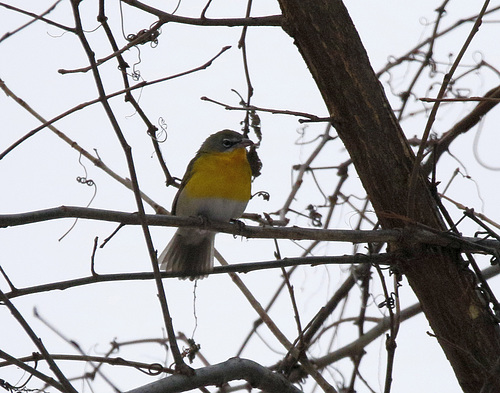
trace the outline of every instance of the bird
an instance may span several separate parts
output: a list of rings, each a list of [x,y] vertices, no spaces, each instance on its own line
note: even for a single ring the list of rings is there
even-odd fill
[[[252,141],[236,131],[225,129],[209,136],[203,143],[194,157],[188,165],[172,205],[172,214],[176,216],[199,216],[208,221],[228,222],[239,218],[243,213],[251,197],[252,170],[246,148],[255,145]],[[170,241],[158,259],[161,270],[180,274],[179,278],[193,280],[204,277],[213,268],[214,258],[214,244],[216,232],[199,228],[178,228]]]

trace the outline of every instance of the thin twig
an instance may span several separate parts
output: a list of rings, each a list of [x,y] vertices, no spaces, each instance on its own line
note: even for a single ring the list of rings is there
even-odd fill
[[[415,201],[414,199],[416,194],[414,190],[417,184],[418,177],[421,173],[421,164],[425,151],[426,143],[428,139],[440,105],[440,101],[436,101],[433,106],[429,115],[422,137],[422,141],[417,153],[414,163],[409,183],[408,202],[408,206],[407,211],[408,217],[413,218],[415,206]],[[476,33],[478,32],[483,16],[486,11],[490,1],[489,0],[485,0],[476,20],[466,40],[462,46],[455,60],[449,70],[445,75],[439,91],[436,98],[442,99],[446,91],[455,71],[459,65],[464,55]]]
[[[102,161],[100,157],[93,155],[81,147],[77,142],[72,140],[65,134],[44,118],[37,112],[24,100],[18,96],[0,79],[0,89],[1,89],[18,104],[43,124],[56,135],[79,153],[93,163],[94,165],[102,170],[112,178],[120,183],[129,189],[132,189],[130,180],[122,177],[111,169]],[[163,214],[167,214],[169,212],[143,192],[141,190],[141,196],[145,202],[149,204],[154,209],[156,213]]]
[[[47,320],[39,314],[37,309],[35,307],[34,312],[34,316],[40,321],[48,328],[60,338],[78,351],[82,357],[86,356],[80,345],[74,340],[67,337],[57,328],[53,325]],[[96,365],[93,361],[89,360],[90,365],[93,369],[93,373],[96,374],[98,373],[100,377],[104,380],[115,393],[121,393],[121,391],[112,383],[110,379],[99,370],[100,365]]]
[[[445,0],[441,6],[436,9],[437,14],[438,13],[430,39],[429,46],[425,55],[424,59],[409,85],[408,89],[402,95],[403,102],[399,110],[398,119],[400,122],[402,118],[404,110],[412,93],[413,89],[425,68],[428,66],[432,58],[433,54],[434,45],[437,38],[437,31],[442,18],[446,13],[446,6],[449,0]]]
[[[79,7],[80,0],[71,0],[77,33],[89,61],[92,67],[92,72],[97,89],[99,93],[100,100],[117,138],[119,141],[125,155],[129,171],[142,230],[151,262],[157,288],[165,325],[167,332],[173,356],[176,364],[176,368],[179,372],[188,373],[192,372],[190,368],[184,363],[176,342],[175,333],[169,311],[161,278],[155,251],[146,219],[144,207],[140,193],[137,175],[130,147],[125,138],[106,96],[103,83],[95,59],[95,55],[89,44],[83,31]]]
[[[478,14],[476,14],[467,18],[460,19],[456,22],[447,28],[441,31],[437,35],[432,35],[428,38],[420,43],[410,50],[403,55],[391,61],[383,68],[376,73],[376,75],[378,78],[383,74],[387,72],[394,67],[406,61],[411,60],[413,55],[419,52],[421,48],[430,43],[431,41],[443,36],[451,32],[455,31],[455,29],[465,23],[477,21]],[[488,15],[497,11],[500,10],[500,6],[496,6],[485,12],[484,15]]]
[[[38,349],[45,360],[46,360],[49,367],[59,381],[64,392],[69,393],[78,393],[76,389],[74,388],[60,369],[42,342],[21,314],[9,299],[7,295],[2,291],[0,289],[0,299],[8,309]]]
[[[185,17],[167,13],[139,1],[135,0],[121,0],[125,3],[131,6],[142,10],[149,14],[157,16],[163,24],[164,23],[171,22],[189,25],[206,26],[226,26],[230,27],[245,26],[281,26],[282,16],[280,15],[265,16],[261,17],[237,18],[229,18],[213,19],[204,17],[196,18]]]
[[[233,281],[244,295],[263,321],[273,334],[283,346],[286,349],[295,357],[299,358],[298,352],[265,311],[257,300],[239,277],[239,276],[233,273],[229,275]],[[300,359],[301,363],[306,371],[324,390],[326,392],[336,393],[336,391],[324,378],[307,359],[304,354]],[[222,265],[227,265],[227,263],[221,254],[216,249],[215,256]]]
[[[156,137],[157,127],[153,125],[133,95],[131,91],[128,91],[125,95],[124,101],[130,103],[146,125],[147,133],[151,138],[152,143],[155,150],[156,156],[165,176],[167,186],[175,183],[174,180],[169,171],[165,163],[158,141]],[[122,53],[118,53],[118,46],[109,25],[107,21],[108,19],[104,13],[105,8],[103,0],[100,0],[100,9],[98,19],[101,23],[112,48],[117,55],[116,56],[118,63],[118,68],[122,75],[123,84],[125,89],[130,88],[129,77],[127,71],[128,65],[121,54]]]
[[[113,53],[110,54],[100,59],[96,60],[97,67],[112,59],[116,57],[117,59],[123,53],[133,47],[138,45],[142,45],[156,37],[158,31],[164,23],[157,22],[149,29],[139,34],[133,39],[128,42],[124,47],[118,49],[117,45],[113,45]],[[76,73],[85,73],[91,70],[91,66],[87,66],[76,69],[59,69],[58,72],[63,75],[67,74]],[[102,22],[102,18],[98,17],[98,19],[104,27],[105,24]],[[125,68],[121,69],[122,72],[126,70],[126,66]],[[108,34],[108,31],[105,32]]]
[[[173,374],[174,370],[164,367],[157,363],[152,364],[128,360],[121,357],[98,356],[88,355],[57,354],[56,354],[50,354],[56,360],[61,360],[81,362],[92,362],[112,365],[113,366],[120,366],[136,368],[146,372],[151,375],[156,375],[161,372]],[[32,355],[19,358],[17,360],[22,363],[40,360],[40,354],[32,354]],[[0,362],[0,368],[12,365],[12,363],[8,361],[4,362]],[[154,373],[150,372],[154,370]]]
[[[367,307],[370,296],[370,288],[369,286],[371,278],[371,272],[367,271],[361,279],[361,300],[360,311],[355,323],[358,327],[358,337],[362,337],[364,334],[364,325],[367,319],[366,314]],[[361,363],[363,357],[365,353],[360,351],[358,355],[352,357],[353,361],[353,369],[349,386],[350,391],[355,391],[355,382],[357,377],[360,376],[359,370]]]
[[[427,102],[438,102],[436,101],[445,102],[489,102],[500,103],[500,98],[488,97],[458,97],[456,98],[420,98],[420,101]]]
[[[116,97],[131,91],[155,84],[178,78],[196,72],[206,69],[221,55],[231,47],[227,46],[220,50],[218,54],[202,65],[192,69],[169,76],[160,78],[152,81],[143,81],[132,86],[98,98],[79,104],[68,110],[45,122],[41,125],[29,132],[5,150],[4,152],[0,153],[0,160],[2,159],[19,145],[49,125],[64,118],[65,117],[71,114],[87,107],[108,99]],[[0,88],[3,83],[0,78]]]
[[[247,85],[247,97],[246,102],[243,103],[245,107],[249,107],[251,104],[251,99],[253,95],[254,89],[251,82],[247,56],[246,43],[246,34],[249,26],[243,26],[242,31],[240,38],[238,42],[238,48],[242,50],[243,69],[244,69],[245,78]],[[245,115],[243,133],[245,135],[247,135],[249,131],[250,121],[250,110],[247,110]],[[246,11],[245,18],[249,18],[250,16],[252,4],[252,0],[247,0],[247,6]]]
[[[498,99],[500,99],[500,86],[496,86],[488,91],[480,102],[466,115],[459,121],[455,123],[451,129],[444,133],[442,137],[438,141],[434,142],[434,146],[427,160],[423,165],[423,173],[427,175],[431,172],[432,168],[443,153],[447,151],[451,143],[460,135],[470,130],[479,123],[481,119],[499,103]]]
[[[50,377],[44,374],[36,369],[25,364],[22,359],[18,359],[12,356],[0,349],[0,357],[7,361],[1,364],[0,362],[0,367],[3,366],[13,365],[23,370],[39,379],[47,384],[47,385],[52,386],[61,392],[66,393],[67,391],[62,384]],[[34,360],[39,360],[40,355],[36,355],[36,359],[33,355]]]
[[[75,33],[75,29],[70,27],[66,26],[45,18],[44,16],[51,12],[62,0],[57,0],[51,7],[41,14],[39,15],[5,3],[0,2],[0,6],[19,13],[25,15],[29,16],[34,19],[17,29],[13,32],[9,32],[5,34],[0,39],[0,43],[7,38],[11,36],[22,29],[30,25],[30,24],[39,20],[63,30],[66,31]]]
[[[326,127],[325,131],[321,137],[320,141],[314,150],[307,159],[300,167],[296,175],[296,178],[293,185],[291,190],[286,200],[283,205],[279,211],[280,219],[284,219],[292,203],[302,184],[305,173],[324,147],[332,138],[330,135],[331,126],[330,124]]]
[[[240,110],[247,111],[251,110],[271,113],[276,114],[288,115],[307,118],[308,120],[320,122],[330,122],[334,119],[330,118],[322,118],[315,115],[303,112],[276,109],[264,108],[251,105],[247,106],[231,106],[204,96],[199,99],[206,101],[222,106],[227,110]]]
[[[482,220],[490,224],[498,229],[500,229],[500,223],[498,223],[494,221],[485,215],[479,212],[474,211],[474,215],[476,216]],[[470,208],[460,203],[445,195],[441,194],[438,195],[442,198],[445,199],[453,204],[459,209],[465,211],[470,210]]]

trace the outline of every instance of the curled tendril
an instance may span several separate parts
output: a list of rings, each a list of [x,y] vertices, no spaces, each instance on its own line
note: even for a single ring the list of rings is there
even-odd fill
[[[148,135],[159,143],[164,143],[168,138],[168,132],[167,134],[168,125],[163,117],[159,117],[158,120],[158,128],[155,128],[154,131],[148,131]]]
[[[87,179],[86,177],[82,177],[78,176],[79,177],[76,177],[77,182],[81,184],[86,184],[88,186],[94,186],[95,184],[93,180],[91,179]]]
[[[79,164],[83,167],[85,175],[83,176],[78,176],[76,177],[76,181],[81,184],[84,184],[91,187],[94,187],[94,192],[91,198],[86,207],[89,207],[92,203],[96,196],[97,192],[97,186],[93,180],[87,178],[88,174],[87,175],[87,170],[85,166],[81,161],[81,159],[82,155],[80,153],[79,160]],[[58,240],[61,241],[75,226],[78,220],[78,218],[77,217],[71,226]]]
[[[389,309],[394,309],[395,305],[395,296],[396,296],[394,292],[392,292],[384,301],[378,304],[378,307],[381,308],[387,307]]]
[[[23,392],[32,392],[37,391],[41,391],[37,389],[30,389],[26,388],[27,385],[34,375],[32,373],[28,378],[22,385],[16,386],[12,385],[8,382],[3,379],[0,379],[0,387],[1,387],[8,391],[12,393]],[[33,367],[36,371],[38,364],[38,358],[35,356],[35,363]],[[40,354],[33,353],[33,355],[39,355]]]
[[[10,392],[13,392],[14,390],[14,388],[11,384],[6,381],[2,379],[0,379],[0,387],[1,387]]]
[[[430,22],[426,17],[423,17],[419,18],[419,23],[423,26],[428,26],[433,22]]]
[[[143,370],[140,371],[147,373],[146,374],[153,376],[156,376],[164,372],[164,366],[159,363],[154,363],[150,364],[147,370],[147,372]]]
[[[480,65],[484,64],[485,60],[485,56],[484,56],[483,52],[479,51],[474,51],[471,56],[474,62],[478,65]]]
[[[309,215],[308,216],[311,220],[312,225],[315,227],[321,227],[322,225],[322,220],[321,222],[322,216],[316,209],[316,207],[311,204],[309,205],[308,205],[306,209],[309,211]]]
[[[262,197],[264,201],[269,201],[270,199],[270,194],[268,192],[264,191],[259,191],[257,192],[251,196],[251,199],[258,196],[258,197]]]
[[[132,33],[127,35],[126,38],[129,42],[137,41],[137,44],[142,45],[150,41],[155,48],[158,44],[158,38],[161,33],[160,29],[151,30],[143,29],[141,30],[135,34]]]
[[[141,74],[139,70],[134,69],[132,73],[129,74],[129,75],[132,79],[132,80],[136,82],[140,80],[141,78]],[[134,67],[138,64],[137,63],[133,65],[135,66]]]

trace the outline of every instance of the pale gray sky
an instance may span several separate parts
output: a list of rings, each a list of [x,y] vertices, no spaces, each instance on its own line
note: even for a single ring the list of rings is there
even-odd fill
[[[133,93],[153,123],[162,117],[168,126],[168,141],[161,146],[172,175],[181,177],[187,164],[207,135],[222,128],[239,129],[243,114],[200,100],[201,95],[236,106],[240,100],[231,88],[246,96],[246,86],[238,43],[242,28],[195,27],[170,24],[163,26],[157,47],[140,46],[140,62],[135,66],[144,80],[150,81],[202,65],[227,45],[233,46],[205,70]],[[112,340],[123,341],[163,336],[163,323],[153,281],[98,284],[22,297],[13,301],[52,353],[76,352],[33,316],[33,308],[89,354],[104,355]],[[132,193],[83,158],[46,128],[0,161],[0,213],[18,213],[66,205],[87,206],[95,190],[74,180],[86,174],[98,187],[90,207],[131,212],[137,211]],[[90,73],[60,75],[56,70],[86,67],[88,63],[76,36],[39,22],[0,43],[0,79],[47,120],[98,95]],[[89,275],[94,237],[104,240],[116,228],[116,224],[80,220],[62,241],[58,241],[74,223],[65,219],[0,230],[1,266],[18,288]],[[217,275],[199,282],[196,291],[196,322],[193,312],[193,283],[166,279],[167,294],[175,329],[191,336],[197,321],[195,336],[208,360],[215,364],[234,356],[257,316],[227,275]],[[291,39],[278,27],[248,29],[247,48],[254,93],[252,104],[262,107],[300,111],[327,117],[323,101]],[[391,58],[405,53],[430,34],[438,1],[415,2],[360,0],[346,3],[376,72]],[[265,190],[272,196],[268,203],[257,197],[250,202],[246,212],[274,212],[282,206],[292,184],[291,166],[303,162],[317,144],[296,145],[301,127],[295,117],[261,113],[263,140],[259,153],[264,165],[262,175],[254,183],[254,191]],[[459,389],[451,369],[436,341],[426,334],[430,329],[422,314],[403,324],[397,340],[393,392],[455,392]],[[458,139],[451,149],[461,162],[445,155],[437,177],[446,185],[457,167],[473,179],[456,176],[446,195],[500,222],[498,172],[485,169],[473,156],[474,131]],[[144,125],[131,106],[118,97],[110,101],[132,149],[142,191],[169,210],[176,190],[166,187]],[[122,176],[128,177],[124,156],[102,108],[95,104],[57,122],[55,126],[91,153],[95,148],[104,162]],[[126,227],[96,254],[96,268],[99,273],[150,271],[151,267],[140,227]],[[348,267],[301,267],[292,279],[303,323],[309,321],[345,278]],[[0,151],[40,124],[3,92],[0,96]],[[230,263],[273,260],[274,242],[267,240],[248,240],[218,234],[216,246]],[[468,66],[482,59],[499,68],[498,23],[484,23],[462,62]],[[36,349],[7,310],[2,306],[0,348],[15,356],[27,356]],[[282,358],[284,349],[263,326],[242,355],[268,366]],[[360,370],[376,391],[383,389],[386,356],[383,336],[369,346]],[[499,168],[497,126],[500,112],[495,108],[485,121],[478,147],[482,161]],[[264,306],[281,280],[278,269],[247,274],[241,277]],[[102,30],[96,29],[97,2],[81,3],[87,34],[98,59],[111,53]],[[435,44],[436,59],[446,64],[457,54],[472,25],[467,24]],[[124,391],[154,379],[129,368],[106,368],[105,375]],[[289,297],[282,295],[270,314],[291,341],[297,334]],[[152,363],[166,360],[160,345],[148,344],[123,348],[116,356]],[[479,96],[498,84],[498,74],[487,70],[464,79],[465,95]],[[443,105],[433,129],[441,135],[476,104]],[[320,205],[325,201],[309,176],[291,208],[304,213],[309,203]],[[480,3],[451,1],[442,28],[480,11]],[[127,35],[149,27],[155,19],[124,5],[124,29]],[[243,17],[247,2],[213,2],[208,17]],[[340,141],[335,140],[316,159],[315,166],[339,164],[348,157]],[[331,228],[351,229],[359,217],[352,207],[344,204],[334,215]],[[30,19],[0,7],[0,36],[18,27]],[[113,60],[101,67],[107,93],[122,89],[121,77]],[[395,95],[405,89],[416,66],[402,66],[391,73],[391,86]],[[401,123],[408,137],[421,135],[427,118],[417,114]],[[355,325],[344,324],[333,342],[333,349],[343,346],[358,335]],[[108,1],[107,15],[121,46],[125,43],[121,35],[116,1]],[[327,244],[316,249],[316,255],[340,255],[352,252],[350,244]],[[48,18],[72,26],[69,2],[64,0]],[[167,228],[151,228],[155,248],[162,250],[175,230]],[[328,369],[332,381],[343,381],[340,372],[350,378],[350,361],[344,359]],[[177,13],[197,17],[206,1],[183,1]],[[280,13],[276,2],[254,1],[254,16]],[[13,1],[7,3],[37,12],[47,9],[53,1]],[[279,242],[282,256],[298,256],[308,243]],[[0,367],[0,377],[12,383],[28,378],[20,369]],[[332,193],[337,181],[335,170],[318,175],[326,193]],[[369,311],[371,316],[383,316],[375,305],[382,300],[380,286],[376,283]],[[364,197],[353,168],[345,191]],[[60,362],[71,377],[91,368],[78,363]],[[403,307],[416,301],[405,279],[400,293]],[[324,124],[309,125],[303,140],[310,140],[324,131]],[[416,86],[418,96],[436,96],[438,84],[428,93],[424,84]],[[171,13],[176,1],[158,1],[150,3]],[[351,298],[344,316],[356,316],[358,299]],[[139,52],[133,48],[125,54],[130,66],[139,60]],[[93,386],[101,393],[112,391],[99,377]],[[290,214],[291,225],[307,226],[309,221]],[[325,341],[311,351],[311,357],[322,354],[329,343]],[[478,227],[466,223],[463,228],[471,237]],[[413,100],[409,112],[421,110],[423,105]],[[393,107],[400,104],[385,84]],[[76,381],[75,387],[83,391],[89,388]],[[1,290],[9,291],[6,281],[1,279]],[[452,216],[459,219],[461,212],[452,208]],[[309,380],[304,391],[311,391],[312,384]],[[357,392],[368,392],[360,383]],[[490,285],[499,289],[498,278]],[[380,80],[389,81],[387,73]]]

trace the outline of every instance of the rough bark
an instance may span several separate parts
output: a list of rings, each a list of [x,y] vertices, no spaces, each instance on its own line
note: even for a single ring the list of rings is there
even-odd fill
[[[439,230],[446,229],[441,219],[436,203],[431,194],[427,179],[420,175],[414,188],[410,190],[409,181],[415,157],[391,109],[383,90],[372,69],[362,43],[343,3],[339,0],[279,0],[284,16],[283,28],[291,36],[310,70],[324,99],[338,133],[350,155],[365,189],[384,229],[399,228],[415,221]],[[474,274],[463,264],[460,254],[448,249],[418,247],[414,245],[394,245],[406,253],[400,267],[418,298],[431,327],[450,363],[462,388],[465,392],[500,391],[498,363],[500,354],[500,335],[496,324],[477,294]]]

